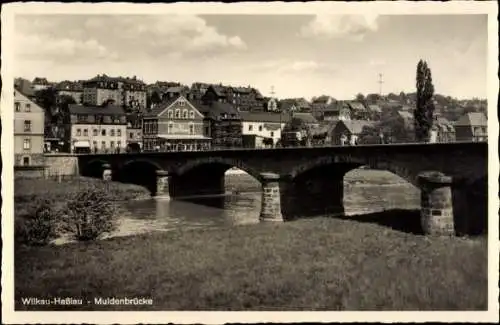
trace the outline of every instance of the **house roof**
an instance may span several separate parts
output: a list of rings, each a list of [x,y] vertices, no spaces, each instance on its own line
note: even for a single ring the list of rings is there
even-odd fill
[[[28,97],[30,97],[34,96],[34,90],[31,82],[28,80],[21,78],[16,78],[14,82],[14,88],[20,92],[21,93]]]
[[[378,112],[380,113],[382,111],[380,106],[376,104],[369,104],[368,106],[369,110],[373,111],[374,112]]]
[[[366,108],[361,102],[354,101],[350,101],[347,103],[351,108],[351,109],[359,111],[363,111],[367,109]]]
[[[56,84],[55,88],[58,90],[63,91],[83,91],[83,86],[82,84],[78,82],[74,82],[66,80]]]
[[[143,115],[146,117],[156,117],[168,107],[176,101],[181,96],[177,96],[172,98],[168,98],[159,103],[153,107],[152,107],[150,111],[147,112]]]
[[[360,134],[365,126],[373,126],[375,122],[370,121],[360,120],[341,120],[343,121],[338,121],[336,125],[338,125],[341,123],[353,134]]]
[[[331,97],[332,96],[323,95],[321,96],[320,96],[313,100],[313,103],[318,104],[326,104]]]
[[[487,118],[485,114],[478,112],[471,112],[462,116],[455,124],[455,126],[487,126]]]
[[[189,88],[184,86],[173,86],[175,87],[171,87],[167,88],[165,92],[168,93],[180,93],[189,91]]]
[[[318,123],[317,119],[310,113],[293,113],[292,117],[295,118],[297,118],[301,120],[306,123],[309,123],[314,124]]]
[[[125,112],[122,107],[113,105],[103,106],[94,106],[75,104],[69,104],[69,111],[71,114],[92,115],[125,115]]]
[[[240,112],[241,119],[245,122],[262,122],[281,123],[279,122],[285,123],[289,121],[290,119],[290,115],[288,114],[284,114],[268,112]]]
[[[295,100],[291,99],[284,99],[279,102],[279,106],[281,110],[286,111],[288,111],[292,109],[296,104]]]

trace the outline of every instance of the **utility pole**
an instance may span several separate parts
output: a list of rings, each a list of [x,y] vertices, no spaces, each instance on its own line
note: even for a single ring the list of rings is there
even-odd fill
[[[271,96],[273,99],[275,94],[274,87],[274,86],[271,86],[271,90],[270,94],[271,92]]]
[[[384,83],[383,78],[383,74],[381,73],[379,73],[379,81],[378,79],[379,87],[379,95],[382,96],[382,84]]]

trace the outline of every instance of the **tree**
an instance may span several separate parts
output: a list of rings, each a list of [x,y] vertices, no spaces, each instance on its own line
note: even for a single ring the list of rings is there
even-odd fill
[[[366,101],[365,100],[365,96],[361,93],[358,93],[356,96],[356,100],[362,102]]]
[[[415,137],[418,142],[426,142],[429,140],[430,132],[433,123],[434,103],[433,103],[434,87],[432,81],[431,71],[425,61],[419,60],[417,67],[416,85],[417,89],[416,108],[414,112]]]
[[[366,101],[369,103],[374,104],[379,100],[381,99],[380,95],[378,94],[368,94],[366,97]]]

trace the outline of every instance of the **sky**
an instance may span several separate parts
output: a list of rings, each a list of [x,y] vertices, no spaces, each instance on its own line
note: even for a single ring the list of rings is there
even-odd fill
[[[270,96],[273,88],[277,98],[298,97],[310,98],[324,94],[340,99],[350,99],[359,93],[379,93],[379,74],[383,75],[382,93],[415,92],[416,65],[420,59],[425,59],[431,69],[436,93],[462,98],[487,97],[487,15],[288,15],[236,15],[232,14],[218,15],[85,15],[61,14],[56,15],[15,15],[15,75],[32,80],[36,75],[54,81],[87,79],[103,73],[112,76],[136,76],[148,83],[158,81],[178,81],[189,85],[195,81],[257,87],[265,96]]]

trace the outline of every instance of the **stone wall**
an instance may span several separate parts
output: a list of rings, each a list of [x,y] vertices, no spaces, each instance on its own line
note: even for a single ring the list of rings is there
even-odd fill
[[[45,155],[46,172],[48,176],[62,175],[65,176],[69,175],[74,176],[79,175],[78,160],[76,156],[65,154],[52,154],[48,155]]]
[[[40,178],[44,177],[44,166],[15,166],[14,169],[14,176],[16,179],[23,178]]]

